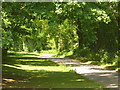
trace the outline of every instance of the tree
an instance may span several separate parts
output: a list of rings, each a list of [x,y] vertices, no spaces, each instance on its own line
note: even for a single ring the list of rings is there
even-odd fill
[[[57,50],[59,52],[65,52],[74,51],[74,54],[79,54],[77,55],[86,57],[87,56],[92,58],[98,56],[99,58],[100,59],[105,57],[105,53],[107,56],[111,56],[114,58],[115,55],[118,50],[119,41],[119,34],[117,35],[119,31],[118,26],[119,20],[117,23],[117,18],[119,18],[117,7],[118,7],[118,3],[114,2],[108,3],[110,2],[92,2],[94,3],[86,2],[61,2],[63,3],[57,2],[40,2],[36,3],[3,3],[3,12],[2,10],[3,19],[2,17],[3,23],[3,32],[4,30],[3,39],[3,48],[11,49],[15,51],[31,51],[29,52],[36,51],[45,50],[53,48]],[[105,60],[110,61],[110,60],[105,59]],[[54,43],[53,45],[52,47],[52,43]]]

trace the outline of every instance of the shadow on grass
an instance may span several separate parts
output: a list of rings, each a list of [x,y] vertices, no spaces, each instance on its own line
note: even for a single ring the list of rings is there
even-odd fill
[[[32,55],[37,56],[39,55],[27,53],[21,53],[9,52],[8,55],[14,55],[19,56],[28,55]]]
[[[17,66],[17,64],[21,65],[19,64],[23,65],[36,66],[60,66],[58,64],[48,59],[38,58],[33,57],[35,58],[32,57],[28,57],[24,58],[25,57],[21,58],[13,57],[15,58],[9,57],[8,60],[4,61],[3,60],[3,64],[8,64],[12,65]]]
[[[119,68],[119,66],[117,65],[113,65],[111,66],[106,66],[107,69],[114,70],[117,68],[115,67]]]
[[[9,61],[4,61],[3,64],[7,64],[15,66],[22,65],[36,66],[60,66],[56,63],[54,63],[54,62],[47,59],[39,59],[41,60],[33,59],[12,59]]]
[[[46,58],[48,57],[45,58],[35,57],[27,57],[23,56],[19,57],[12,57],[12,56],[8,58],[13,59],[66,59],[64,58],[60,58],[56,57],[50,58],[52,57],[48,58],[50,57]]]
[[[9,64],[13,65],[18,64],[26,65],[37,66],[60,66],[58,64],[48,59],[59,59],[63,60],[65,58],[46,58],[32,57],[23,57],[25,56],[21,57],[16,57],[18,56],[14,57],[10,57],[6,58],[9,59],[2,62],[5,64]]]
[[[4,61],[3,64],[3,72],[2,70],[3,76],[3,88],[101,88],[105,87],[99,84],[100,83],[96,83],[92,81],[91,81],[80,75],[75,73],[75,72],[63,66],[60,66],[54,62],[46,58],[45,59],[41,58],[33,57],[9,57],[8,60]]]
[[[60,66],[58,64],[51,62],[53,61],[46,60],[44,61],[21,61],[22,66],[23,65],[27,65],[38,66]]]
[[[27,70],[17,69],[17,67],[15,67],[3,66],[3,88],[102,88],[102,86],[96,83],[89,80],[88,80],[82,76],[77,74],[73,71],[68,71],[64,72],[60,71],[54,71],[38,70]]]
[[[48,59],[39,58],[39,59],[35,57],[23,58],[25,57],[19,58],[19,59],[15,57],[16,58],[9,58],[9,60],[5,61],[4,60],[3,67],[3,78],[3,88],[101,88],[105,87],[99,84],[89,80],[80,75],[75,73],[75,72],[70,70],[63,66],[60,66],[54,62]]]

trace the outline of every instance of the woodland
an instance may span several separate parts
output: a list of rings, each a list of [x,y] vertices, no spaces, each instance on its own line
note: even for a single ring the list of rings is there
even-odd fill
[[[69,58],[78,60],[82,62],[85,62],[96,65],[106,65],[107,68],[112,69],[118,71],[120,70],[119,66],[120,60],[120,2],[3,2],[2,5],[1,17],[2,19],[2,27],[0,32],[2,32],[2,38],[0,41],[0,46],[2,49],[2,56],[3,88],[46,88],[77,88],[104,88],[103,85],[87,79],[84,77],[75,73],[68,68],[61,66],[54,62],[49,59],[40,58],[40,54],[45,53],[55,54],[55,56]],[[34,52],[38,54],[30,54]]]
[[[9,50],[16,51],[22,52],[20,51],[35,52],[39,52],[42,50],[56,50],[57,54],[60,55],[64,54],[67,55],[67,53],[71,53],[72,57],[82,57],[86,59],[96,61],[99,63],[113,63],[118,64],[119,53],[120,49],[120,25],[119,27],[120,21],[120,7],[119,9],[120,3],[118,2],[61,2],[27,2],[5,2],[3,3],[2,4],[2,13],[1,11],[2,17],[2,45],[3,59],[7,54],[8,49]]]

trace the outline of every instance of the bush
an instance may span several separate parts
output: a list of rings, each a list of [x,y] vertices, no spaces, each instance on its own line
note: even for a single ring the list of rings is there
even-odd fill
[[[90,52],[90,49],[88,47],[84,47],[83,49],[76,48],[74,51],[74,54],[80,56],[80,57],[84,57],[89,56]]]

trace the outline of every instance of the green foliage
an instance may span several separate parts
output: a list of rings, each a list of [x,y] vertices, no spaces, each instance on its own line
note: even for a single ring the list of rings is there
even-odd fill
[[[3,48],[8,48],[9,50],[20,51],[27,51],[31,52],[35,51],[40,52],[41,50],[45,50],[56,49],[56,50],[60,55],[62,54],[67,55],[67,53],[72,52],[77,56],[86,58],[90,58],[95,61],[99,61],[101,63],[113,63],[115,59],[115,56],[118,51],[119,40],[118,36],[119,28],[117,20],[119,18],[118,11],[117,6],[118,8],[118,3],[116,2],[92,2],[94,3],[86,2],[66,2],[62,3],[56,2],[49,2],[27,3],[18,3],[4,2],[2,6],[3,8],[2,12],[3,30],[3,36],[2,40],[3,44]]]
[[[8,47],[11,47],[11,42],[13,42],[13,39],[11,38],[12,34],[10,31],[5,32],[4,30],[2,33],[2,44],[6,50]]]

